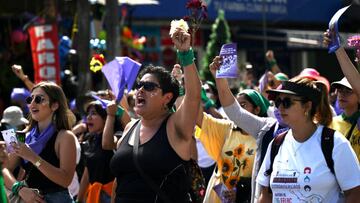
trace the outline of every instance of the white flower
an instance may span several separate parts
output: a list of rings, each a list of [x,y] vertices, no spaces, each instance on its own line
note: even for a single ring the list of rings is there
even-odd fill
[[[172,20],[171,22],[171,26],[170,30],[169,35],[172,37],[175,32],[177,28],[180,28],[187,32],[188,32],[189,28],[188,24],[187,23],[187,22],[182,19],[180,20]]]

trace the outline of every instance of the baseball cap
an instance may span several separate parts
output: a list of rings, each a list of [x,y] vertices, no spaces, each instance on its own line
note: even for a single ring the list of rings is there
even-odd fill
[[[336,81],[331,84],[331,86],[336,88],[336,87],[340,86],[344,86],[352,90],[353,89],[352,87],[346,78],[345,77],[343,78],[339,81]]]
[[[330,91],[330,84],[328,80],[324,77],[320,75],[320,74],[316,69],[312,68],[306,68],[302,70],[298,76],[301,77],[307,78],[324,83],[327,88],[328,92]]]

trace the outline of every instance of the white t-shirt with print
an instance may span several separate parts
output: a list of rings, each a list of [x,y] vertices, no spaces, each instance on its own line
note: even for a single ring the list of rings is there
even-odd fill
[[[343,198],[341,194],[340,190],[346,191],[360,185],[360,166],[355,154],[346,138],[337,131],[334,135],[334,146],[332,155],[334,162],[335,177],[328,167],[321,148],[321,134],[323,126],[319,125],[313,135],[307,141],[300,143],[293,138],[291,129],[286,135],[283,143],[280,147],[277,155],[274,160],[270,186],[272,190],[273,199],[271,200],[275,203],[314,202],[321,202],[332,203],[343,202]],[[261,185],[269,187],[269,177],[263,174],[270,166],[270,160],[271,142],[269,146],[263,163],[261,167],[256,181]]]

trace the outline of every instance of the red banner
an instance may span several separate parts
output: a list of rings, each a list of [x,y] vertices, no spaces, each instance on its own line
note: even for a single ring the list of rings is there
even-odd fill
[[[59,61],[58,40],[57,26],[54,24],[47,24],[45,25],[41,25],[33,26],[29,28],[29,32],[34,68],[35,83],[43,81],[52,81],[60,85],[60,65]]]

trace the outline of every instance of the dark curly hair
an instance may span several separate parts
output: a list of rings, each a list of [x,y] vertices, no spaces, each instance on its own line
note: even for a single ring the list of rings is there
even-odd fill
[[[167,106],[170,110],[173,106],[176,100],[179,95],[179,91],[180,85],[178,81],[172,76],[170,72],[163,67],[150,65],[144,68],[140,73],[138,78],[138,82],[145,74],[150,74],[156,77],[162,90],[163,94],[171,92],[173,94],[173,98],[171,100],[167,105]]]

